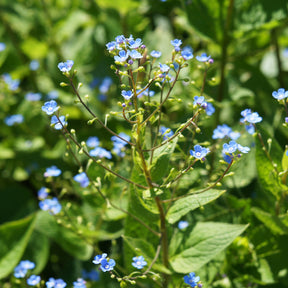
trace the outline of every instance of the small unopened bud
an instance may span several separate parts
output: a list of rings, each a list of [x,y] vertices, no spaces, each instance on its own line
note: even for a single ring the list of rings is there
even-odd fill
[[[196,129],[196,133],[200,133],[201,131],[201,130],[198,126]]]
[[[64,82],[61,82],[60,85],[61,87],[65,87],[69,85],[68,84]]]
[[[76,133],[75,129],[72,129],[70,130],[71,134],[75,134]]]

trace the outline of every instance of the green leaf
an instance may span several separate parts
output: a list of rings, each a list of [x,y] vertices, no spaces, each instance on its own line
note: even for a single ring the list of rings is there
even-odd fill
[[[175,149],[178,139],[178,137],[175,137],[171,142],[167,142],[166,144],[159,148],[154,151],[152,164],[151,169],[151,176],[153,181],[156,182],[162,179],[167,174],[169,167],[169,161],[171,156]]]
[[[249,225],[239,225],[222,223],[212,222],[208,222],[204,223],[198,223],[192,231],[182,239],[184,240],[181,244],[180,250],[181,252],[171,258],[170,263],[175,272],[182,273],[190,273],[191,271],[195,271],[199,269],[227,247],[231,244],[233,240],[243,232]],[[180,236],[181,235],[181,231],[179,231]]]
[[[223,1],[215,0],[214,1],[208,0],[203,0],[201,1],[194,1],[189,5],[187,5],[186,9],[188,18],[192,26],[203,36],[211,39],[218,43],[221,41],[223,32],[224,20],[226,19],[227,1]]]
[[[25,218],[20,220],[6,223],[0,226],[0,279],[5,277],[9,275],[13,271],[14,267],[18,264],[22,257],[31,236],[35,223],[35,219],[34,215]]]
[[[284,154],[283,152],[282,163],[282,168],[284,171],[288,170],[288,157],[287,152],[288,154],[288,148],[286,148]]]
[[[254,207],[253,206],[252,211],[257,218],[270,230],[271,230],[272,233],[280,235],[288,234],[288,227],[282,222],[280,218],[275,215],[271,215],[270,213],[265,212],[258,208]]]
[[[73,231],[66,228],[60,225],[56,222],[55,218],[46,211],[39,211],[37,215],[36,230],[40,232],[48,237],[52,239],[62,247],[62,249],[74,257],[81,260],[88,260],[91,256],[94,248],[85,241]]]
[[[110,8],[114,9],[122,14],[126,14],[128,12],[132,10],[135,10],[138,6],[139,8],[139,2],[134,0],[120,0],[114,1],[98,0],[97,3],[102,9],[105,8],[105,9]]]
[[[36,264],[36,266],[32,273],[36,274],[36,275],[42,272],[42,271],[45,267],[47,263],[49,258],[49,254],[50,242],[46,235],[42,234],[35,230],[34,230],[32,234],[29,242],[24,254],[23,259],[28,259]]]
[[[195,194],[183,198],[176,201],[173,205],[169,210],[166,217],[167,221],[172,224],[178,221],[180,218],[188,213],[193,210],[209,203],[221,196],[221,195],[227,191],[223,190],[220,190],[212,189],[199,194],[198,195],[196,191]]]

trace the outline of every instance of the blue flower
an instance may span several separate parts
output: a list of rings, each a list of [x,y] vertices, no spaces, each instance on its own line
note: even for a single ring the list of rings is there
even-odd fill
[[[255,133],[255,128],[253,124],[252,124],[245,125],[245,128],[248,133],[252,135]]]
[[[69,72],[74,64],[74,61],[72,60],[68,60],[65,62],[60,62],[58,65],[59,70],[64,73],[67,72]]]
[[[38,61],[36,60],[32,60],[29,65],[30,69],[30,70],[35,71],[39,68],[40,65]]]
[[[109,77],[105,77],[102,82],[100,86],[99,87],[99,92],[103,94],[106,94],[109,90],[110,87],[113,82],[111,78]]]
[[[262,116],[261,118],[257,112],[252,112],[251,109],[246,109],[242,111],[241,114],[244,117],[240,119],[240,122],[243,123],[247,122],[251,124],[253,124],[258,123],[262,121]]]
[[[194,100],[193,105],[197,105],[205,109],[207,108],[207,102],[205,100],[204,96],[194,96]]]
[[[101,255],[97,255],[95,256],[93,261],[91,261],[95,264],[100,264],[103,259],[106,259],[107,255],[108,254],[104,253]]]
[[[11,74],[5,73],[2,76],[2,77],[4,81],[8,86],[11,91],[14,91],[18,89],[20,82],[21,81],[17,79],[13,80],[11,76],[9,75]]]
[[[117,44],[122,44],[126,42],[126,40],[125,36],[121,35],[117,36],[116,36],[115,40]]]
[[[189,225],[190,224],[186,221],[179,221],[178,226],[178,228],[182,230],[183,229],[187,228]]]
[[[182,41],[178,39],[173,39],[175,40],[171,40],[171,43],[174,47],[175,51],[180,51],[180,46],[182,45]]]
[[[108,259],[105,259],[101,260],[101,262],[100,269],[104,272],[110,271],[113,270],[115,265],[116,265],[116,263],[114,259],[109,259],[109,261],[106,260]]]
[[[49,281],[46,282],[46,287],[49,288],[53,288],[51,287],[58,288],[65,288],[67,284],[61,279],[55,279],[51,277],[50,279],[49,277]]]
[[[25,99],[29,101],[38,101],[40,100],[42,96],[41,93],[36,93],[30,92],[25,95]]]
[[[62,207],[57,198],[55,197],[51,199],[49,199],[47,198],[39,202],[39,206],[41,210],[45,211],[49,211],[50,214],[55,215],[61,212]]]
[[[137,40],[133,40],[133,39],[128,42],[129,44],[129,48],[134,49],[135,49],[139,48],[142,44],[142,40],[139,38],[135,39]]]
[[[72,178],[77,182],[80,183],[80,186],[85,188],[86,187],[88,186],[90,182],[88,176],[87,178],[87,174],[84,172],[81,173],[76,175]]]
[[[163,140],[167,140],[168,139],[174,135],[174,132],[169,128],[164,127],[166,126],[160,126],[160,130],[159,131],[162,136],[163,134]]]
[[[106,46],[108,51],[114,51],[112,50],[116,49],[116,43],[117,42],[113,41],[106,44]]]
[[[130,51],[130,52],[129,56],[133,59],[139,59],[143,57],[141,53],[135,50],[134,50]]]
[[[213,105],[211,103],[207,102],[207,106],[205,110],[207,115],[210,116],[211,116],[213,113],[214,115],[215,109]]]
[[[23,115],[19,114],[15,114],[13,115],[7,116],[4,121],[6,125],[11,126],[13,126],[15,124],[19,124],[23,122],[24,120],[24,119]]]
[[[279,89],[277,90],[279,91],[273,91],[272,95],[275,99],[280,100],[281,100],[288,97],[288,91],[285,91],[285,89],[281,88]]]
[[[98,146],[100,142],[99,141],[98,137],[94,136],[91,136],[87,139],[86,144],[87,146],[91,148],[94,148]]]
[[[47,115],[51,115],[55,112],[61,107],[57,106],[57,102],[55,100],[51,100],[46,102],[45,102],[43,106],[42,107],[42,111],[44,111]]]
[[[0,43],[0,52],[4,51],[6,48],[6,44],[1,42]]]
[[[114,56],[114,60],[120,62],[125,62],[129,56],[130,52],[131,51],[127,51],[127,52],[123,50],[121,50],[120,52],[119,50],[119,55]]]
[[[211,57],[212,56],[207,56],[207,54],[206,53],[202,53],[201,56],[196,56],[196,59],[201,62],[207,62]]]
[[[261,118],[257,112],[254,112],[246,116],[246,121],[250,123],[258,123],[262,121],[262,116]]]
[[[201,281],[200,280],[200,277],[195,275],[195,274],[196,273],[193,272],[189,273],[190,274],[184,276],[184,282],[189,285],[191,286],[189,287],[195,287],[197,286],[197,282]]]
[[[137,257],[133,257],[132,260],[135,262],[132,262],[132,266],[133,266],[138,269],[142,269],[143,267],[147,265],[147,262],[145,261],[143,256],[135,256]]]
[[[188,50],[182,50],[181,55],[182,56],[184,60],[189,60],[193,58],[194,56],[192,52]]]
[[[111,139],[113,142],[113,147],[112,152],[113,152],[117,155],[124,158],[125,154],[122,150],[128,143],[116,136],[112,136]],[[124,139],[128,141],[130,141],[130,136],[122,132],[118,134],[120,135],[119,136]]]
[[[161,72],[165,73],[169,71],[170,69],[170,68],[167,64],[163,64],[159,63],[159,65]]]
[[[82,271],[82,277],[86,279],[94,281],[98,281],[99,279],[99,272],[95,270],[87,271],[84,269]]]
[[[247,153],[250,151],[250,148],[245,146],[245,147],[239,144],[238,145],[237,149],[241,152],[246,154]]]
[[[53,99],[57,99],[59,96],[58,91],[54,90],[51,91],[47,93],[47,98],[52,100]]]
[[[17,278],[23,278],[25,277],[28,270],[36,268],[35,267],[35,263],[28,260],[22,260],[24,261],[20,261],[20,262],[14,269],[14,276]]]
[[[138,89],[140,90],[137,90],[137,94],[138,94],[137,97],[138,98],[142,98],[140,97],[146,96],[153,97],[155,95],[155,91],[154,91],[147,89],[145,90],[141,93],[140,92],[142,89]],[[139,93],[140,93],[139,95],[138,93]]]
[[[231,128],[228,125],[224,124],[222,125],[218,125],[216,129],[214,129],[212,137],[212,139],[222,139],[226,137],[228,137],[234,140],[238,139],[240,137],[240,133],[238,132],[233,132]]]
[[[46,187],[41,187],[38,191],[37,193],[38,197],[39,200],[43,200],[47,198],[48,194],[47,189]]]
[[[227,154],[231,154],[237,151],[238,147],[238,144],[234,141],[230,141],[229,144],[225,143],[223,145],[223,153]]]
[[[44,173],[44,177],[56,177],[60,175],[63,172],[54,165],[53,166],[46,168],[46,172]]]
[[[40,276],[35,275],[31,275],[27,280],[27,284],[31,286],[35,286],[36,285],[40,282],[41,278]]]
[[[190,150],[190,154],[197,159],[201,159],[200,160],[204,159],[206,155],[210,152],[209,148],[205,148],[197,144],[197,145],[194,146],[194,151],[192,150]]]
[[[133,92],[131,90],[125,91],[127,90],[123,90],[122,89],[121,94],[124,98],[126,100],[128,100],[133,97]]]
[[[86,281],[81,278],[78,278],[76,282],[73,282],[73,288],[86,288]]]
[[[54,114],[51,119],[51,123],[49,124],[54,125],[54,129],[59,130],[61,130],[63,127],[64,125],[64,127],[67,126],[68,123],[65,120],[65,116],[60,116],[58,121],[58,119]]]
[[[103,158],[111,159],[112,157],[112,156],[111,152],[110,152],[105,149],[101,147],[96,147],[96,148],[92,150],[89,152],[90,156],[96,157]]]
[[[159,51],[154,50],[152,51],[151,51],[150,55],[155,58],[157,58],[161,57],[162,53]]]

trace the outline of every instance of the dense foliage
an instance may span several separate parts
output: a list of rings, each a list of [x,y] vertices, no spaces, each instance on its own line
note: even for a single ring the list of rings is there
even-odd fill
[[[0,213],[0,286],[6,288],[29,287],[168,287],[278,287],[288,287],[288,263],[286,239],[288,234],[287,201],[288,150],[287,145],[288,110],[287,106],[288,48],[288,4],[281,0],[177,0],[173,1],[147,0],[73,0],[11,1],[3,0],[0,5],[0,140],[0,184],[1,190]]]

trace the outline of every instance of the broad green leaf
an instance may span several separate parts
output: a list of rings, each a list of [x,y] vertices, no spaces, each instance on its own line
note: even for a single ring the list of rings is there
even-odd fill
[[[227,247],[231,244],[233,240],[243,232],[249,225],[239,225],[222,223],[212,222],[207,222],[205,223],[197,223],[196,227],[182,240],[184,240],[181,244],[180,253],[176,255],[171,258],[170,263],[175,272],[182,273],[190,273],[191,271],[195,271],[199,269]]]
[[[259,263],[258,272],[260,273],[261,277],[261,281],[265,283],[266,284],[273,284],[275,282],[271,268],[268,261],[265,259],[261,258],[260,260],[259,258]]]
[[[169,210],[166,217],[167,221],[172,224],[178,221],[180,218],[188,213],[193,210],[209,203],[221,196],[226,191],[224,190],[220,190],[212,189],[199,194],[198,195],[196,191],[195,194],[183,198],[176,201],[175,202]]]
[[[101,0],[97,0],[97,5],[99,5],[102,9],[105,8],[105,9],[110,8],[114,9],[118,11],[122,14],[126,14],[128,12],[132,10],[135,10],[138,6],[139,8],[139,2],[134,0],[123,0],[111,1]]]
[[[35,230],[34,230],[31,236],[31,237],[24,254],[23,259],[28,259],[36,264],[36,266],[34,270],[33,271],[34,274],[38,274],[42,272],[42,271],[45,267],[47,263],[49,258],[49,254],[50,242],[47,236]]]
[[[258,208],[254,207],[253,206],[252,211],[257,218],[270,230],[271,230],[272,233],[280,235],[288,234],[288,227],[282,222],[280,218],[275,215],[265,212]]]
[[[0,226],[0,279],[5,277],[9,275],[13,271],[14,267],[18,264],[22,257],[31,236],[35,223],[35,219],[34,215],[33,215],[26,218],[12,222],[8,222]]]
[[[190,5],[187,5],[186,10],[188,18],[192,26],[203,36],[211,39],[218,43],[221,41],[224,27],[224,22],[226,19],[227,1],[213,0],[215,1],[207,0],[200,1],[192,1]]]
[[[152,182],[156,182],[162,179],[167,174],[169,167],[169,161],[172,154],[173,153],[177,143],[179,137],[175,137],[172,141],[167,143],[161,147],[155,150],[153,154],[153,159],[151,168],[151,172]]]
[[[88,260],[91,256],[94,248],[90,245],[73,231],[66,228],[60,225],[56,222],[55,218],[46,211],[40,211],[37,215],[36,230],[43,234],[52,239],[61,246],[63,250],[80,260]]]

